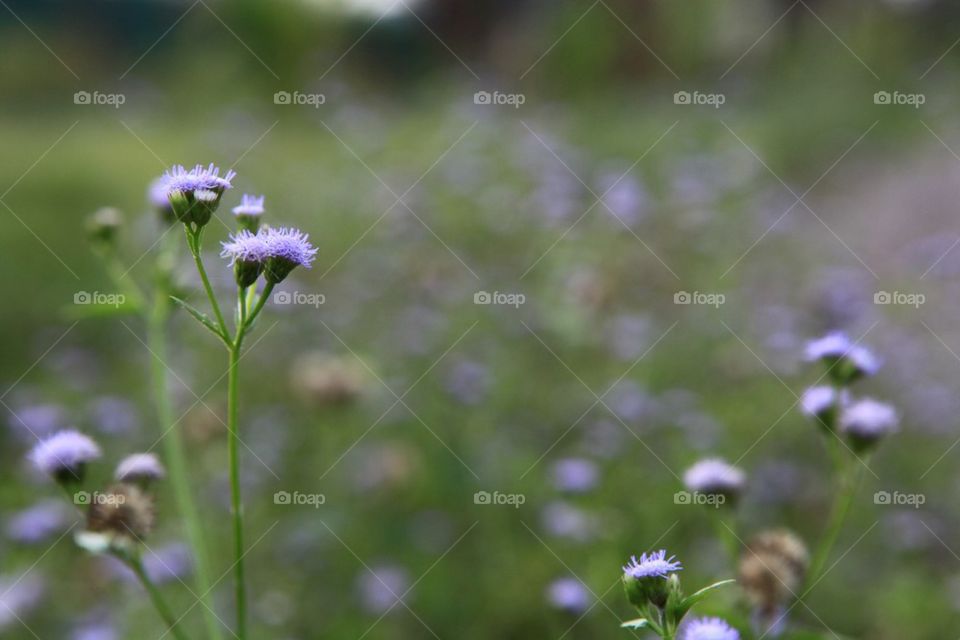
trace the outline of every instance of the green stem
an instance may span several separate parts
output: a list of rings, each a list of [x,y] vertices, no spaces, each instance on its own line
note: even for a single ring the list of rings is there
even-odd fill
[[[187,537],[195,558],[195,581],[200,600],[203,605],[208,635],[211,640],[221,640],[222,636],[219,624],[212,607],[209,594],[212,589],[208,557],[198,510],[190,486],[186,461],[180,428],[176,425],[169,393],[167,370],[164,363],[167,358],[166,327],[170,308],[167,293],[158,286],[152,310],[147,319],[147,337],[151,353],[151,372],[154,400],[156,407],[170,483],[172,487],[177,508],[184,521]]]
[[[185,229],[189,247],[197,269],[202,281],[203,287],[207,295],[222,333],[226,336],[230,336],[227,326],[206,272],[201,255],[201,240],[203,228],[202,227],[196,231],[192,231],[190,227],[185,224]]]
[[[807,586],[803,595],[814,585],[821,574],[828,559],[850,510],[862,478],[862,465],[858,464],[852,473],[848,472],[841,477],[841,486],[838,492],[829,517],[827,527],[813,558],[807,580]]]
[[[244,331],[251,326],[262,309],[265,305],[275,285],[274,283],[267,281],[255,306],[249,315],[243,327]]]
[[[238,394],[238,367],[243,335],[243,325],[241,325],[236,339],[230,350],[228,377],[228,449],[234,536],[235,568],[235,592],[238,640],[246,640],[246,602],[244,564],[243,518],[238,455],[238,423],[237,416]]]
[[[738,562],[740,543],[736,531],[736,524],[734,520],[732,526],[726,523],[723,518],[720,511],[714,519],[717,534],[720,539],[729,558],[733,565],[736,566]],[[721,506],[720,510],[725,509],[725,506]]]
[[[162,595],[146,573],[139,557],[127,557],[125,562],[134,572],[145,589],[148,593],[153,605],[173,635],[178,640],[186,640],[188,638],[178,626],[178,620],[173,614],[166,603]]]

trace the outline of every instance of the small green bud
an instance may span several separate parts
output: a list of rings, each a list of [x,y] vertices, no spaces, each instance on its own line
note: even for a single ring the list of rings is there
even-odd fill
[[[118,209],[110,207],[105,207],[98,210],[88,217],[87,222],[87,230],[90,238],[93,242],[100,243],[104,245],[114,245],[119,229],[122,225],[122,215]]]
[[[244,288],[251,286],[255,283],[264,269],[263,263],[259,261],[250,261],[237,259],[234,264],[234,272],[236,281],[239,287]]]

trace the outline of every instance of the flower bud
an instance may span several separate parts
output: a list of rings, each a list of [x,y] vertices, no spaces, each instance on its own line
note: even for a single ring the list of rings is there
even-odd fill
[[[112,246],[115,242],[119,229],[122,225],[122,215],[118,209],[110,207],[105,207],[98,210],[88,217],[87,222],[87,229],[89,236],[92,241],[105,246]]]

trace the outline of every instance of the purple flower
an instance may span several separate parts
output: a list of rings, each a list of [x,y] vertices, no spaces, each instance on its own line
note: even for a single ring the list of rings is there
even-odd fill
[[[835,388],[828,386],[815,386],[807,389],[803,394],[801,401],[801,409],[804,414],[810,417],[818,418],[823,416],[834,407],[837,402],[838,394]]]
[[[115,479],[121,482],[137,482],[148,483],[154,480],[162,479],[166,474],[165,470],[156,455],[149,453],[140,453],[130,455],[122,460],[117,467],[115,473]]]
[[[166,191],[170,206],[179,220],[188,225],[192,224],[197,228],[206,225],[219,205],[223,192],[233,187],[231,183],[236,174],[230,170],[221,178],[219,168],[211,163],[206,169],[198,164],[190,171],[178,164],[165,173],[161,179],[161,185],[157,187],[158,192],[162,189]]]
[[[546,598],[550,605],[557,609],[577,614],[584,612],[589,606],[591,598],[588,589],[577,579],[566,577],[555,580],[548,585],[546,592]]]
[[[830,375],[834,380],[846,384],[860,377],[873,375],[879,370],[881,363],[869,349],[856,345],[842,332],[831,332],[825,336],[808,343],[805,350],[805,356],[808,361],[822,361],[829,366]]]
[[[206,169],[199,164],[189,171],[182,165],[175,165],[162,176],[160,184],[154,187],[158,193],[162,187],[169,199],[174,192],[191,193],[198,191],[209,191],[220,193],[227,189],[232,188],[232,180],[237,174],[233,171],[228,171],[222,178],[219,174],[221,170],[212,163]]]
[[[899,420],[895,409],[890,405],[867,398],[858,401],[846,407],[841,414],[840,423],[841,430],[849,439],[855,450],[860,451],[874,444],[879,440],[897,430]]]
[[[243,194],[241,200],[241,204],[233,208],[232,211],[236,216],[258,216],[264,214],[264,196],[255,196],[247,194]]]
[[[401,567],[393,565],[380,565],[359,576],[357,585],[364,608],[374,614],[384,615],[402,602],[401,598],[409,588],[410,579],[407,571]]]
[[[310,267],[317,251],[308,240],[308,235],[292,228],[269,228],[258,232],[266,244],[267,260],[264,271],[267,281],[273,283],[280,283],[296,266]]]
[[[627,565],[623,566],[623,571],[626,576],[636,579],[655,577],[661,577],[665,578],[671,573],[682,570],[681,562],[674,560],[675,556],[666,557],[666,550],[660,550],[649,554],[643,553],[639,559],[632,555]]]
[[[554,485],[559,491],[582,492],[588,491],[596,486],[599,475],[596,464],[589,460],[582,458],[568,458],[557,461],[553,466],[552,471]]]
[[[38,470],[56,478],[60,482],[65,482],[82,479],[84,467],[87,463],[100,457],[101,453],[97,444],[89,437],[74,430],[65,430],[57,433],[36,445],[28,456]]]
[[[680,636],[680,640],[740,640],[740,633],[720,618],[712,617],[714,618],[701,618],[689,621],[683,625],[683,629]]]
[[[741,492],[746,482],[746,474],[740,469],[718,458],[700,460],[692,466],[684,473],[683,480],[687,489],[692,492],[708,494],[719,494],[735,496]]]
[[[60,500],[45,500],[19,512],[10,517],[5,528],[7,536],[14,541],[22,543],[34,543],[41,542],[64,530],[67,526],[72,511]]]
[[[222,242],[221,257],[230,258],[230,265],[234,266],[237,262],[262,262],[266,260],[269,254],[263,233],[253,233],[248,230],[242,230],[235,234],[231,234],[228,242]]]
[[[811,341],[806,345],[805,356],[808,361],[814,361],[829,358],[833,359],[843,357],[853,346],[846,334],[836,331],[828,334],[821,338]]]

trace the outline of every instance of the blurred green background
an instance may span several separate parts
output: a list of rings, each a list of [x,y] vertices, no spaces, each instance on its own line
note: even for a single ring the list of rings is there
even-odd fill
[[[789,526],[812,545],[821,531],[832,489],[822,443],[796,407],[797,395],[821,373],[801,360],[804,341],[838,327],[876,350],[886,366],[863,390],[898,406],[904,428],[878,452],[833,557],[837,564],[790,618],[799,627],[870,639],[942,637],[960,627],[960,512],[956,506],[960,352],[956,207],[960,142],[957,97],[960,9],[948,2],[568,1],[276,2],[5,2],[0,6],[0,205],[6,302],[2,317],[2,511],[0,634],[5,638],[149,638],[163,633],[144,597],[108,562],[82,554],[63,534],[77,517],[54,518],[45,536],[16,535],[26,509],[59,495],[23,462],[36,433],[73,425],[95,436],[106,451],[99,478],[124,454],[154,446],[160,430],[149,399],[143,325],[127,315],[77,319],[76,293],[113,291],[85,237],[84,219],[99,206],[116,206],[127,214],[121,249],[132,278],[147,279],[162,229],[145,199],[148,183],[173,164],[216,163],[239,174],[207,236],[208,267],[226,300],[232,273],[217,253],[242,192],[265,194],[269,222],[300,226],[321,250],[313,270],[296,272],[283,291],[324,296],[322,306],[270,304],[244,358],[241,430],[255,638],[617,638],[631,613],[619,586],[620,566],[631,553],[664,547],[684,561],[683,580],[692,588],[736,573],[713,533],[710,509],[673,503],[684,468],[705,455],[720,455],[748,470],[752,482],[738,513],[742,537],[769,526]],[[231,566],[225,448],[223,353],[188,317],[176,316],[169,364],[217,577]],[[148,543],[173,566],[183,534],[166,489],[160,489],[158,529]],[[874,491],[924,493],[923,508],[875,505]],[[920,307],[873,304],[881,291],[924,294]],[[718,307],[674,304],[677,292],[723,294]],[[521,494],[522,506],[476,504],[477,491]],[[322,506],[276,504],[276,492],[323,494]],[[523,294],[520,306],[475,304],[479,292]],[[179,612],[196,599],[173,578],[163,588]],[[676,103],[675,93],[723,95],[721,106]],[[218,613],[230,621],[230,575],[215,591]],[[875,93],[923,96],[923,105],[877,103]],[[522,105],[477,103],[476,93],[521,96]],[[549,585],[569,577],[565,611]],[[700,610],[723,612],[737,597],[733,591]],[[201,609],[193,607],[185,624],[200,631]],[[570,467],[584,490],[570,490]],[[182,283],[196,286],[184,261]]]

